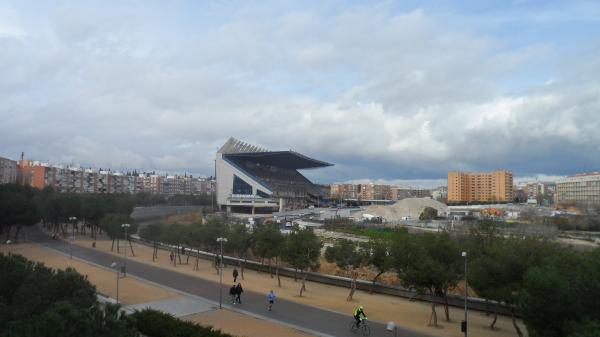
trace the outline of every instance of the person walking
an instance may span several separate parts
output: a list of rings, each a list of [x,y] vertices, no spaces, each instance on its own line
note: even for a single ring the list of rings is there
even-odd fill
[[[267,294],[268,304],[268,311],[271,311],[272,309],[273,304],[276,297],[273,291],[274,290],[269,290],[271,291]]]
[[[230,289],[229,291],[230,299],[231,303],[235,305],[236,299],[236,294],[237,290],[235,282]]]
[[[236,298],[236,302],[240,304],[241,304],[241,294],[243,291],[243,289],[241,283],[238,283],[236,287],[236,292],[235,290]]]
[[[236,268],[235,267],[232,274],[234,283],[237,282],[238,272]]]

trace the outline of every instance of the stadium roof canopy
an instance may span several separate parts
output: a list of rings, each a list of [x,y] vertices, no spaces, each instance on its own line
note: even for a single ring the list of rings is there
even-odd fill
[[[227,158],[251,161],[263,165],[274,166],[289,169],[307,169],[333,166],[333,164],[311,158],[293,151],[272,151],[242,142],[231,137],[221,148],[218,152],[223,154],[223,157]]]
[[[243,160],[249,160],[256,163],[290,169],[307,169],[325,167],[334,165],[329,163],[314,159],[303,155],[293,151],[276,151],[272,152],[237,153],[223,155],[228,158],[235,158]]]

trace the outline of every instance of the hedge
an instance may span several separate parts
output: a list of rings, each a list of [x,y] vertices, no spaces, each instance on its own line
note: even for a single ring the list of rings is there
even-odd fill
[[[148,337],[235,337],[231,335],[224,333],[219,330],[215,330],[211,327],[202,326],[191,322],[180,320],[169,314],[151,309],[145,309],[141,311],[136,311],[133,315],[137,330]]]

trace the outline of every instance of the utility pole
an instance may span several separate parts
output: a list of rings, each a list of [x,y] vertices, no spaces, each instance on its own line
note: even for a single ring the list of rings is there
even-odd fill
[[[464,333],[464,336],[467,337],[468,335],[468,314],[467,307],[468,289],[467,268],[467,253],[468,252],[464,251],[462,253],[462,257],[464,257],[464,273],[465,283],[464,304],[464,320],[461,325],[461,329]]]

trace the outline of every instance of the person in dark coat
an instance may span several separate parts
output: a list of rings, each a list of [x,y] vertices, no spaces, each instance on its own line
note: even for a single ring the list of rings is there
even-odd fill
[[[241,294],[243,291],[243,289],[241,283],[238,283],[236,287],[236,301],[241,304]]]
[[[234,268],[232,276],[233,276],[234,282],[234,283],[237,282],[238,272],[236,268]]]
[[[230,289],[229,292],[231,304],[235,304],[236,300],[236,296],[237,288],[235,282]]]

